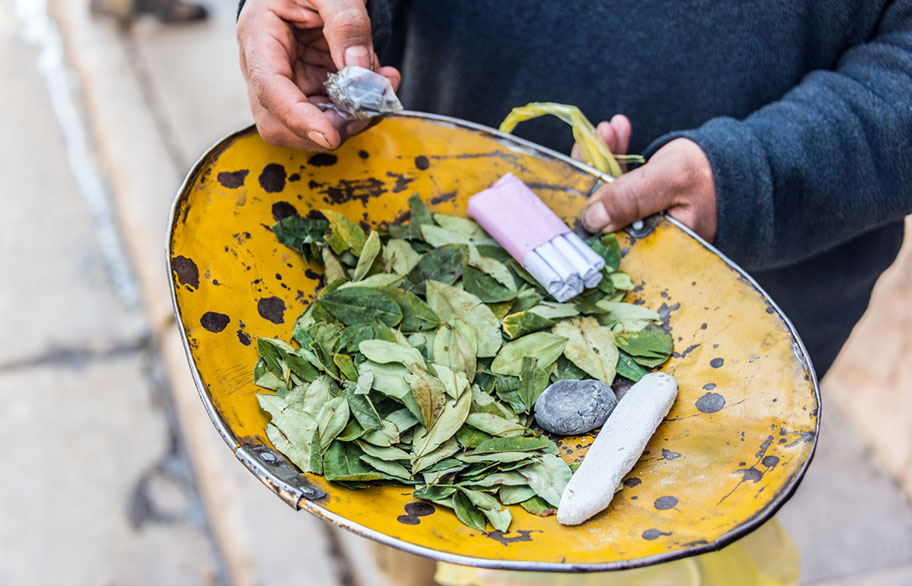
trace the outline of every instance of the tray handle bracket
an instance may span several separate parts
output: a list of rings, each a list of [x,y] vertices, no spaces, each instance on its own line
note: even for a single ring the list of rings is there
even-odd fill
[[[235,452],[236,457],[258,478],[292,508],[299,509],[301,499],[318,500],[326,496],[325,492],[311,483],[281,455],[273,449],[263,445],[248,444],[239,447]]]

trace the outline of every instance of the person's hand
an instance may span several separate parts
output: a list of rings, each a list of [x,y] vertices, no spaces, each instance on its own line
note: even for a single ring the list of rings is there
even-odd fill
[[[247,0],[237,24],[241,69],[247,84],[250,107],[260,135],[269,143],[312,151],[323,151],[335,149],[349,136],[361,131],[370,124],[369,120],[348,121],[333,110],[321,111],[316,103],[327,103],[324,85],[329,73],[347,66],[355,65],[374,70],[390,79],[394,89],[398,89],[401,74],[393,67],[379,67],[372,45],[371,28],[364,0]]]
[[[584,228],[593,233],[607,233],[616,231],[649,215],[664,211],[687,226],[710,243],[714,241],[717,229],[717,215],[716,196],[712,170],[703,150],[695,143],[687,139],[681,138],[671,141],[658,150],[646,164],[602,187],[589,200],[580,217]],[[614,154],[626,154],[631,134],[631,125],[625,116],[617,115],[609,122],[601,122],[596,129]]]
[[[604,141],[611,153],[618,155],[626,155],[632,131],[632,127],[628,118],[621,114],[617,114],[609,121],[602,121],[596,128],[596,132]],[[582,160],[579,144],[575,143],[571,152],[571,156],[575,159]],[[619,162],[621,168],[624,172],[628,171],[626,162]]]

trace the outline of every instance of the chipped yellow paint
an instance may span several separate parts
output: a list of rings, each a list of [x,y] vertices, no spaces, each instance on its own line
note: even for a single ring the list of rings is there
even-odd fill
[[[607,511],[578,527],[562,527],[553,516],[541,519],[512,506],[514,521],[509,534],[486,534],[463,526],[449,510],[403,521],[410,490],[402,487],[380,487],[355,491],[306,475],[329,496],[316,502],[302,500],[299,506],[352,529],[417,552],[456,562],[517,569],[606,569],[635,566],[712,549],[753,528],[774,511],[794,489],[814,449],[817,428],[818,396],[813,376],[787,324],[751,282],[678,226],[664,219],[650,236],[635,241],[624,235],[621,242],[629,249],[621,264],[640,286],[629,296],[651,308],[670,307],[676,354],[662,369],[677,377],[679,398]],[[281,215],[330,206],[352,219],[373,226],[400,218],[413,191],[431,203],[431,210],[464,215],[467,197],[484,188],[509,170],[526,182],[559,214],[571,223],[598,177],[579,165],[485,130],[417,117],[389,118],[329,155],[317,155],[266,145],[252,129],[222,141],[202,160],[175,202],[169,248],[175,304],[199,383],[212,415],[241,444],[269,444],[262,431],[269,418],[257,405],[252,373],[257,335],[290,339],[293,322],[313,296],[320,267],[307,267],[298,254],[278,243],[268,227]],[[580,458],[591,437],[563,440],[566,459]]]

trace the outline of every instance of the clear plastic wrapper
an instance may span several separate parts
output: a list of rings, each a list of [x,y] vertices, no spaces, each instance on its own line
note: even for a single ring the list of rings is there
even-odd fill
[[[383,76],[362,67],[350,66],[330,75],[325,85],[328,96],[336,110],[347,119],[365,119],[387,114],[397,113],[403,110],[402,105],[397,97],[389,80]]]

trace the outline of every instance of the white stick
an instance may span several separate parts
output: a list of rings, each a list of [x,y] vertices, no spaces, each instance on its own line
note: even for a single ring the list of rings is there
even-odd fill
[[[605,265],[604,259],[595,252],[595,251],[573,232],[570,232],[563,235],[567,238],[568,242],[597,270],[601,270]]]
[[[619,402],[592,444],[580,466],[571,478],[562,496],[557,513],[558,522],[565,525],[578,525],[608,507],[620,482],[636,463],[656,429],[670,409],[677,395],[677,385],[674,378],[664,373],[658,372],[648,374],[628,390]]]
[[[565,283],[575,290],[577,289],[582,290],[582,280],[569,260],[564,257],[551,241],[537,247],[534,251],[542,257],[555,271]]]
[[[599,270],[590,262],[585,258],[581,252],[576,249],[565,235],[560,235],[549,241],[570,263],[574,270],[580,277],[584,283],[598,274]]]
[[[551,295],[556,296],[556,293],[563,289],[565,284],[558,273],[534,250],[526,255],[524,259],[524,267]]]
[[[595,275],[584,283],[586,288],[593,288],[597,286],[601,281],[603,277],[602,273],[600,271],[595,273]]]
[[[573,287],[565,283],[561,289],[556,292],[552,294],[558,302],[562,303],[572,298],[579,294],[582,290],[582,283],[577,287]]]

